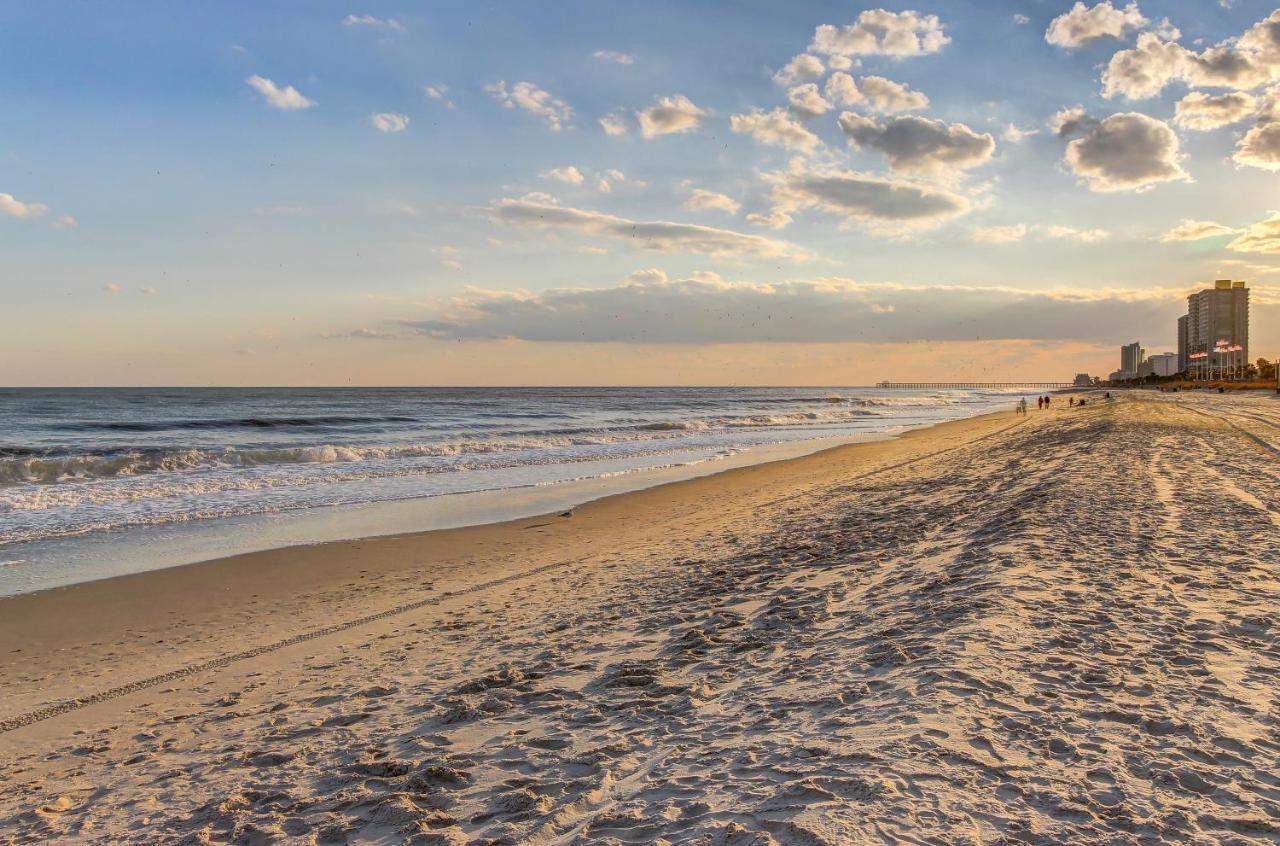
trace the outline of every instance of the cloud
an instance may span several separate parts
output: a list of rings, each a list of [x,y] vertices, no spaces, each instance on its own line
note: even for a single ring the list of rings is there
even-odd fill
[[[6,193],[0,193],[0,214],[20,219],[28,219],[42,216],[48,213],[49,209],[45,204],[20,201],[10,194]]]
[[[1123,96],[1129,99],[1144,99],[1156,96],[1171,82],[1180,81],[1191,87],[1208,87],[1252,90],[1280,77],[1280,49],[1273,49],[1269,42],[1273,18],[1280,25],[1280,9],[1266,21],[1261,22],[1235,42],[1228,40],[1198,53],[1186,48],[1172,40],[1163,40],[1158,34],[1147,32],[1139,34],[1135,47],[1114,53],[1102,75],[1103,95],[1108,98]]]
[[[612,50],[598,50],[592,53],[592,58],[597,61],[613,63],[626,66],[631,66],[634,62],[634,58],[632,55]]]
[[[1257,105],[1255,98],[1244,92],[1232,92],[1213,96],[1200,92],[1190,92],[1177,103],[1174,121],[1177,125],[1190,129],[1205,131],[1211,130],[1237,122],[1254,113]]]
[[[808,54],[799,54],[791,59],[789,63],[773,75],[773,79],[780,87],[788,87],[803,80],[821,77],[826,72],[822,62],[818,57]]]
[[[892,113],[922,109],[929,105],[929,98],[921,92],[911,90],[908,86],[880,76],[866,76],[856,81],[847,73],[838,72],[831,75],[826,84],[825,92],[828,100],[845,106],[864,105],[873,112]]]
[[[1270,171],[1280,171],[1280,120],[1260,124],[1250,129],[1240,141],[1232,158],[1238,164]]]
[[[145,296],[155,296],[158,292],[156,288],[151,286],[140,286],[138,289],[139,293],[143,294]]]
[[[1059,136],[1063,135],[1064,128],[1071,126],[1078,136],[1067,144],[1066,161],[1074,173],[1085,180],[1090,190],[1096,192],[1111,192],[1149,188],[1164,182],[1189,179],[1179,163],[1181,156],[1178,138],[1166,123],[1143,114],[1130,112],[1114,114],[1097,123],[1090,123],[1077,115],[1059,128]]]
[[[617,137],[626,135],[628,130],[624,115],[618,112],[615,112],[600,118],[598,122],[605,134],[612,137]]]
[[[636,221],[602,213],[557,205],[548,198],[534,196],[520,199],[503,199],[493,202],[488,209],[490,221],[505,225],[530,228],[559,228],[581,233],[628,240],[639,248],[668,252],[698,253],[711,255],[762,258],[804,258],[803,254],[785,242],[713,227],[664,221]]]
[[[623,172],[617,169],[609,169],[602,175],[598,177],[596,186],[598,190],[604,193],[611,192],[614,184],[626,182],[627,178]],[[636,183],[641,185],[644,183]]]
[[[732,133],[747,134],[762,143],[810,153],[822,143],[820,139],[797,121],[784,109],[776,108],[768,113],[755,108],[751,113],[731,115],[730,126]]]
[[[827,99],[841,105],[850,106],[862,102],[865,98],[851,75],[843,72],[836,72],[831,75],[826,82],[825,91]]]
[[[1024,14],[1018,13],[1013,14],[1013,22],[1017,25],[1025,25],[1029,23],[1031,19]]]
[[[861,11],[855,23],[840,27],[829,25],[818,26],[810,49],[818,53],[844,56],[865,55],[881,55],[905,57],[936,53],[951,40],[943,31],[944,27],[935,15],[923,15],[914,11],[892,12],[881,8]]]
[[[1039,134],[1039,130],[1035,129],[1023,129],[1011,123],[1006,125],[1001,134],[1002,139],[1011,143],[1020,144],[1028,138],[1035,135]]]
[[[1256,24],[1242,35],[1239,42],[1240,47],[1255,54],[1258,60],[1272,67],[1273,73],[1280,64],[1280,9],[1276,9],[1266,18]]]
[[[585,178],[581,171],[576,166],[565,166],[567,167],[555,168],[547,171],[542,174],[542,178],[550,179],[574,185],[581,185]]]
[[[996,226],[976,229],[971,231],[969,239],[977,243],[998,244],[1014,243],[1023,240],[1027,233],[1027,226],[1023,223],[1003,226]]]
[[[1245,227],[1239,236],[1226,245],[1228,249],[1238,252],[1273,254],[1280,254],[1280,213],[1272,213],[1271,217]]]
[[[407,115],[400,113],[378,113],[371,116],[371,122],[374,127],[380,131],[386,133],[398,133],[403,131],[408,127],[410,119]]]
[[[1046,30],[1045,39],[1049,44],[1069,49],[1084,47],[1106,38],[1123,38],[1128,32],[1144,26],[1149,22],[1141,13],[1136,2],[1130,3],[1122,9],[1115,8],[1109,0],[1105,0],[1092,7],[1088,7],[1082,2],[1076,2],[1069,11],[1053,19]]]
[[[698,128],[709,115],[707,111],[698,107],[684,95],[676,95],[672,97],[661,97],[652,108],[636,112],[642,136],[647,139],[663,135],[689,132]]]
[[[333,340],[392,340],[403,337],[395,333],[367,328],[358,328],[348,331],[322,333],[321,337]]]
[[[527,113],[543,119],[553,131],[559,131],[568,125],[574,114],[573,109],[566,103],[528,81],[519,81],[509,89],[504,80],[483,87],[485,91],[506,108],[511,109],[519,108]]]
[[[1094,118],[1081,106],[1077,106],[1062,109],[1055,113],[1047,123],[1057,137],[1065,139],[1079,138],[1098,126],[1100,122]]]
[[[1095,243],[1110,237],[1110,233],[1106,230],[1098,228],[1084,230],[1062,225],[1046,225],[1038,228],[1044,237],[1057,240],[1068,240],[1083,243]]]
[[[720,211],[735,215],[740,209],[740,203],[725,194],[694,187],[685,201],[684,206],[689,209],[702,211],[711,210]]]
[[[394,19],[389,18],[383,19],[368,14],[359,16],[352,14],[343,19],[342,24],[348,27],[363,26],[389,29],[398,32],[405,32],[406,28],[400,23]]]
[[[884,122],[850,112],[843,112],[837,122],[853,146],[877,150],[885,155],[891,171],[926,174],[973,168],[989,160],[996,149],[993,137],[987,133],[977,133],[962,123],[951,124],[917,116],[904,116],[891,118]]]
[[[432,99],[438,100],[444,103],[447,107],[451,109],[455,107],[454,103],[447,97],[448,86],[442,83],[423,85],[423,91],[425,95]]]
[[[873,110],[884,113],[892,113],[917,110],[925,108],[929,105],[929,98],[923,93],[911,90],[907,85],[879,76],[866,76],[859,80],[859,88]]]
[[[1181,223],[1162,235],[1158,240],[1166,242],[1192,241],[1232,234],[1238,230],[1212,221],[1199,221],[1191,219],[1183,219]]]
[[[1114,290],[1074,289],[1047,291],[997,287],[865,283],[839,277],[761,282],[729,281],[709,272],[671,281],[660,269],[642,270],[610,287],[559,287],[538,292],[467,289],[459,295],[434,304],[428,318],[402,321],[407,328],[435,339],[518,339],[530,342],[688,344],[859,342],[901,344],[914,341],[1025,339],[1106,341],[1173,320],[1185,304],[1186,291],[1177,289]]]
[[[78,222],[76,218],[70,215],[63,215],[56,218],[51,225],[53,229],[63,229],[78,227]]]
[[[246,83],[259,92],[267,103],[273,107],[284,110],[299,110],[314,107],[316,103],[303,95],[292,86],[279,87],[276,83],[269,79],[256,75],[246,78]]]
[[[794,212],[806,209],[816,209],[839,217],[848,223],[858,225],[876,234],[899,234],[913,230],[932,228],[970,211],[974,204],[966,197],[938,186],[832,168],[810,168],[798,159],[785,171],[765,175],[772,187],[771,196],[773,207],[770,215],[750,215],[748,221],[778,228],[788,225]]]
[[[788,89],[788,99],[791,111],[803,117],[817,117],[829,111],[831,106],[820,93],[818,87],[815,83],[807,83]]]
[[[109,295],[115,295],[121,293],[122,290],[121,286],[115,283],[107,283],[102,286],[102,290]]]

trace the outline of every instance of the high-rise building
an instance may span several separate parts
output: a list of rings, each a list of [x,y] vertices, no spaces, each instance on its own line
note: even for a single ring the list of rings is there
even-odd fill
[[[1178,356],[1174,353],[1168,352],[1149,356],[1143,366],[1152,375],[1163,377],[1171,376],[1179,372],[1177,368]]]
[[[1120,372],[1128,374],[1125,378],[1132,378],[1138,375],[1139,368],[1144,358],[1144,351],[1140,343],[1135,341],[1134,343],[1122,346],[1120,351],[1121,359]]]
[[[1248,361],[1249,290],[1243,281],[1215,280],[1214,287],[1189,295],[1188,300],[1188,313],[1179,326],[1180,352],[1185,355],[1187,368],[1199,378],[1212,378],[1231,375],[1241,371]]]
[[[1185,373],[1188,366],[1188,316],[1184,315],[1177,320],[1177,337],[1178,341],[1177,360],[1178,372]]]

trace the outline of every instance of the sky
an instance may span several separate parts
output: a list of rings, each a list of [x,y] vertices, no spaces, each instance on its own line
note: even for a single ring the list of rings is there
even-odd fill
[[[868,384],[881,379],[1055,380],[1116,369],[1119,345],[1138,339],[1151,353],[1172,349],[1186,294],[1219,278],[1246,279],[1252,290],[1251,356],[1280,357],[1280,11],[1274,0],[1102,3],[999,0],[865,4],[843,2],[439,3],[267,2],[90,4],[55,1],[0,6],[0,385],[179,385]]]

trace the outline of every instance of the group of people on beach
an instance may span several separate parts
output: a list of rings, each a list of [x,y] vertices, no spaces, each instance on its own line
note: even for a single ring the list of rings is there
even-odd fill
[[[1049,408],[1051,400],[1050,396],[1045,395],[1037,397],[1037,401],[1038,409],[1043,410]],[[1020,400],[1015,410],[1017,414],[1026,415],[1028,411],[1028,404],[1027,400],[1024,396]]]

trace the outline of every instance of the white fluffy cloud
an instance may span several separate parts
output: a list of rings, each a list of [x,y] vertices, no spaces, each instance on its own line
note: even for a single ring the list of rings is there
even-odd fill
[[[1248,131],[1237,146],[1233,159],[1237,164],[1270,171],[1280,171],[1280,120],[1260,123]]]
[[[660,97],[653,107],[635,112],[643,137],[649,139],[663,135],[683,133],[697,129],[709,115],[707,111],[697,106],[684,95],[676,95],[672,97]]]
[[[485,86],[485,91],[506,108],[511,109],[518,108],[532,115],[542,118],[554,132],[566,127],[574,115],[573,109],[566,103],[528,81],[521,81],[508,88],[504,80]]]
[[[884,121],[850,112],[843,112],[838,119],[840,127],[853,146],[877,150],[886,156],[891,171],[912,173],[935,173],[951,169],[961,170],[975,167],[989,160],[996,149],[994,139],[989,133],[979,133],[960,123],[951,124],[918,116],[899,116]]]
[[[803,258],[803,254],[785,242],[713,227],[664,221],[636,221],[602,213],[557,205],[549,198],[534,195],[520,199],[503,199],[493,202],[488,209],[490,221],[506,225],[529,228],[559,228],[586,234],[627,240],[639,248],[670,252],[683,252],[725,256],[768,258],[780,257]]]
[[[817,117],[829,111],[831,106],[819,91],[818,86],[814,83],[807,83],[790,88],[787,93],[789,104],[792,111],[804,117]]]
[[[592,53],[593,60],[628,66],[634,64],[634,58],[632,55],[612,50],[597,50]]]
[[[1258,253],[1280,255],[1280,213],[1273,213],[1271,217],[1250,225],[1243,230],[1240,235],[1227,245],[1230,250],[1241,252]]]
[[[821,59],[810,54],[799,54],[791,59],[789,63],[774,74],[773,79],[779,86],[788,87],[804,80],[820,77],[826,72]]]
[[[374,127],[380,131],[386,133],[396,133],[404,131],[408,127],[410,120],[408,116],[401,113],[379,113],[371,116],[371,122]]]
[[[468,289],[458,296],[433,304],[428,318],[402,321],[410,330],[440,339],[518,339],[534,342],[683,344],[857,342],[899,343],[922,340],[1024,339],[1109,341],[1141,327],[1165,326],[1185,305],[1185,291],[1168,289],[1120,290],[1076,289],[1037,291],[995,286],[984,287],[866,283],[839,277],[761,282],[731,281],[709,272],[672,280],[659,269],[642,270],[609,287],[560,287],[539,292]]]
[[[1191,87],[1227,88],[1243,91],[1256,89],[1280,77],[1280,9],[1254,26],[1236,40],[1228,40],[1199,52],[1187,49],[1174,40],[1163,38],[1157,33],[1145,32],[1140,34],[1134,47],[1114,53],[1103,74],[1103,95],[1109,98],[1121,96],[1131,99],[1143,99],[1156,96],[1171,82],[1180,81]]]
[[[817,148],[821,143],[820,139],[796,120],[787,110],[777,108],[768,112],[756,109],[749,113],[732,115],[730,119],[730,128],[734,133],[747,134],[762,143],[808,153]]]
[[[350,14],[341,22],[346,27],[362,26],[389,29],[398,32],[405,32],[406,28],[399,22],[392,18],[381,18],[371,15],[358,15]]]
[[[273,107],[284,110],[298,110],[313,107],[316,103],[300,93],[297,89],[292,86],[281,87],[271,80],[254,74],[246,79],[246,83],[260,93],[265,101]]]
[[[626,135],[628,131],[626,120],[624,115],[618,112],[614,112],[599,118],[598,123],[607,136],[618,137]]]
[[[1180,163],[1181,154],[1178,138],[1167,124],[1144,114],[1131,112],[1114,114],[1100,121],[1093,120],[1080,110],[1066,110],[1057,116],[1057,131],[1060,137],[1074,137],[1066,147],[1066,161],[1075,174],[1085,180],[1090,190],[1096,192],[1111,192],[1149,188],[1159,183],[1188,178]]]
[[[852,76],[843,72],[836,72],[831,75],[826,82],[825,89],[826,98],[832,102],[840,105],[851,106],[861,102],[865,98],[858,88]]]
[[[779,228],[788,224],[796,211],[815,209],[834,215],[877,234],[899,234],[913,230],[932,228],[970,211],[974,204],[964,196],[938,186],[900,179],[886,178],[835,168],[811,168],[797,159],[787,170],[765,175],[771,186],[772,209],[770,214],[748,216],[752,222]]]
[[[844,26],[822,25],[816,29],[811,49],[818,53],[844,56],[867,55],[883,55],[905,57],[936,53],[951,40],[943,31],[944,27],[936,15],[923,15],[914,11],[893,12],[883,9],[869,9],[861,12],[854,23]]]
[[[1201,221],[1190,219],[1185,219],[1177,226],[1160,236],[1159,240],[1165,242],[1193,241],[1236,233],[1235,229],[1213,221]]]
[[[448,87],[445,83],[436,83],[422,86],[424,94],[430,98],[443,102],[447,107],[451,109],[455,107],[453,102],[447,97]]]
[[[699,188],[693,188],[684,203],[686,208],[699,211],[710,210],[721,211],[730,214],[736,214],[740,208],[740,203],[727,195],[721,193]]]
[[[1084,243],[1095,243],[1110,237],[1110,232],[1099,228],[1089,229],[1081,229],[1057,224],[1038,227],[1044,237],[1057,240],[1066,240]]]
[[[0,193],[0,214],[20,219],[28,219],[42,216],[48,213],[49,209],[45,204],[20,201],[12,195],[7,193]]]
[[[1001,134],[1002,139],[1011,143],[1020,144],[1028,138],[1035,135],[1039,134],[1039,130],[1035,129],[1025,129],[1011,123],[1005,127]]]
[[[547,171],[542,174],[543,178],[550,179],[574,185],[581,185],[585,178],[582,172],[575,166],[565,166],[567,167],[555,168]]]
[[[970,233],[970,239],[976,243],[999,244],[1014,243],[1024,239],[1028,230],[1026,224],[1012,224],[1014,225],[997,226],[974,229]]]
[[[907,85],[879,76],[865,76],[858,81],[858,87],[872,110],[884,113],[893,113],[923,109],[929,105],[929,98],[923,93],[911,90]]]
[[[1177,103],[1174,122],[1180,126],[1190,129],[1205,131],[1211,130],[1235,123],[1254,113],[1257,106],[1255,97],[1243,92],[1230,92],[1219,95],[1209,95],[1202,92],[1190,92]]]
[[[929,98],[921,92],[911,90],[907,85],[879,76],[866,76],[857,81],[847,73],[837,72],[830,76],[825,87],[826,98],[833,103],[847,106],[862,105],[872,111],[884,113],[893,113],[922,109],[929,105]]]
[[[1130,3],[1122,9],[1116,9],[1109,0],[1105,0],[1092,7],[1088,7],[1082,2],[1076,2],[1070,10],[1052,20],[1045,33],[1045,40],[1050,44],[1070,49],[1084,47],[1106,38],[1123,38],[1128,32],[1143,27],[1148,21],[1141,13],[1136,2]]]

